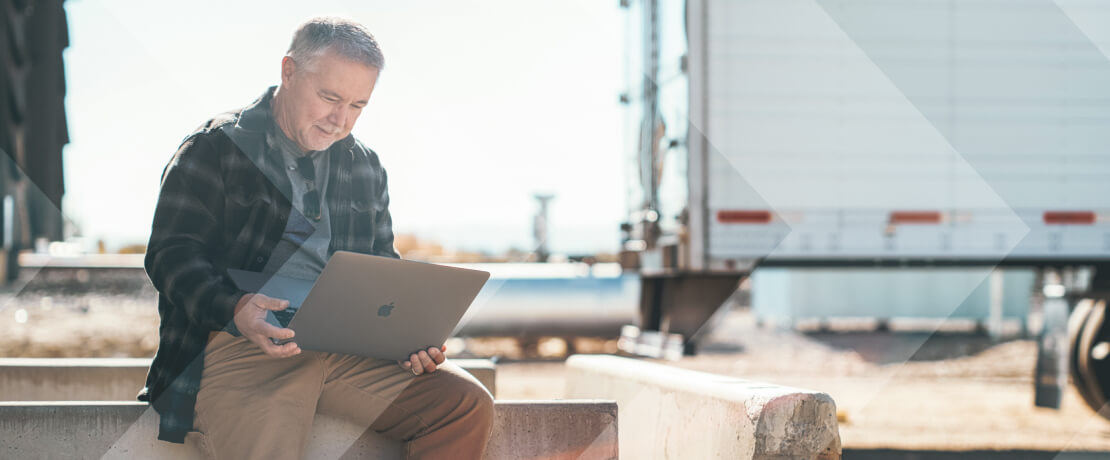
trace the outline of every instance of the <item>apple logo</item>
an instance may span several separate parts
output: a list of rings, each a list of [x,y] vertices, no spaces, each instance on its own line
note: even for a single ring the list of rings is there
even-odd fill
[[[384,317],[388,317],[391,313],[395,303],[391,302],[390,304],[384,305],[381,306],[378,311],[378,316]]]

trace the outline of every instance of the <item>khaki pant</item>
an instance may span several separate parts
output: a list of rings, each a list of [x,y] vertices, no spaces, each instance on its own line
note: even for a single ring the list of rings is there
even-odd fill
[[[195,425],[197,444],[208,456],[220,459],[303,458],[315,413],[322,413],[344,418],[404,443],[405,457],[413,459],[478,459],[482,456],[492,428],[493,400],[488,391],[470,374],[448,361],[434,373],[415,376],[391,361],[340,354],[305,351],[290,358],[270,358],[247,339],[219,331],[207,345],[200,389],[197,396]]]

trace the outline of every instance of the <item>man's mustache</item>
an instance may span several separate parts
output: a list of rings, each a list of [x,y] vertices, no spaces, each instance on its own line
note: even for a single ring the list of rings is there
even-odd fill
[[[330,127],[319,125],[315,125],[330,135],[335,135],[340,133],[342,128],[338,127]]]

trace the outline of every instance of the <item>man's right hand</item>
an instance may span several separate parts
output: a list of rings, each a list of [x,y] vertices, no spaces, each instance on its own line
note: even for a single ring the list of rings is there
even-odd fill
[[[259,293],[248,293],[241,298],[236,306],[233,321],[241,334],[261,349],[269,356],[277,358],[283,358],[298,355],[301,351],[297,344],[293,342],[288,342],[282,345],[275,345],[270,339],[293,339],[294,331],[287,328],[280,328],[266,322],[267,311],[282,311],[289,307],[289,301],[269,297]]]

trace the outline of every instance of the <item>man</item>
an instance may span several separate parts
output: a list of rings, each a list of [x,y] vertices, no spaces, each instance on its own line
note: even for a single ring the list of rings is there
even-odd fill
[[[309,21],[296,30],[290,49],[281,62],[281,82],[244,109],[216,117],[187,137],[165,169],[145,261],[146,270],[159,293],[160,344],[139,399],[149,401],[160,415],[160,440],[182,443],[188,435],[209,456],[219,458],[287,458],[303,456],[314,413],[332,413],[404,442],[407,458],[480,458],[492,427],[492,397],[471,375],[445,360],[442,349],[418,350],[402,363],[354,356],[300,350],[292,330],[266,322],[272,313],[284,327],[294,312],[287,301],[241,290],[229,279],[228,268],[311,279],[319,275],[331,254],[340,249],[395,258],[386,174],[375,153],[349,134],[367,103],[384,63],[376,41],[361,25],[342,19],[320,18]],[[270,338],[294,340],[277,346]]]

